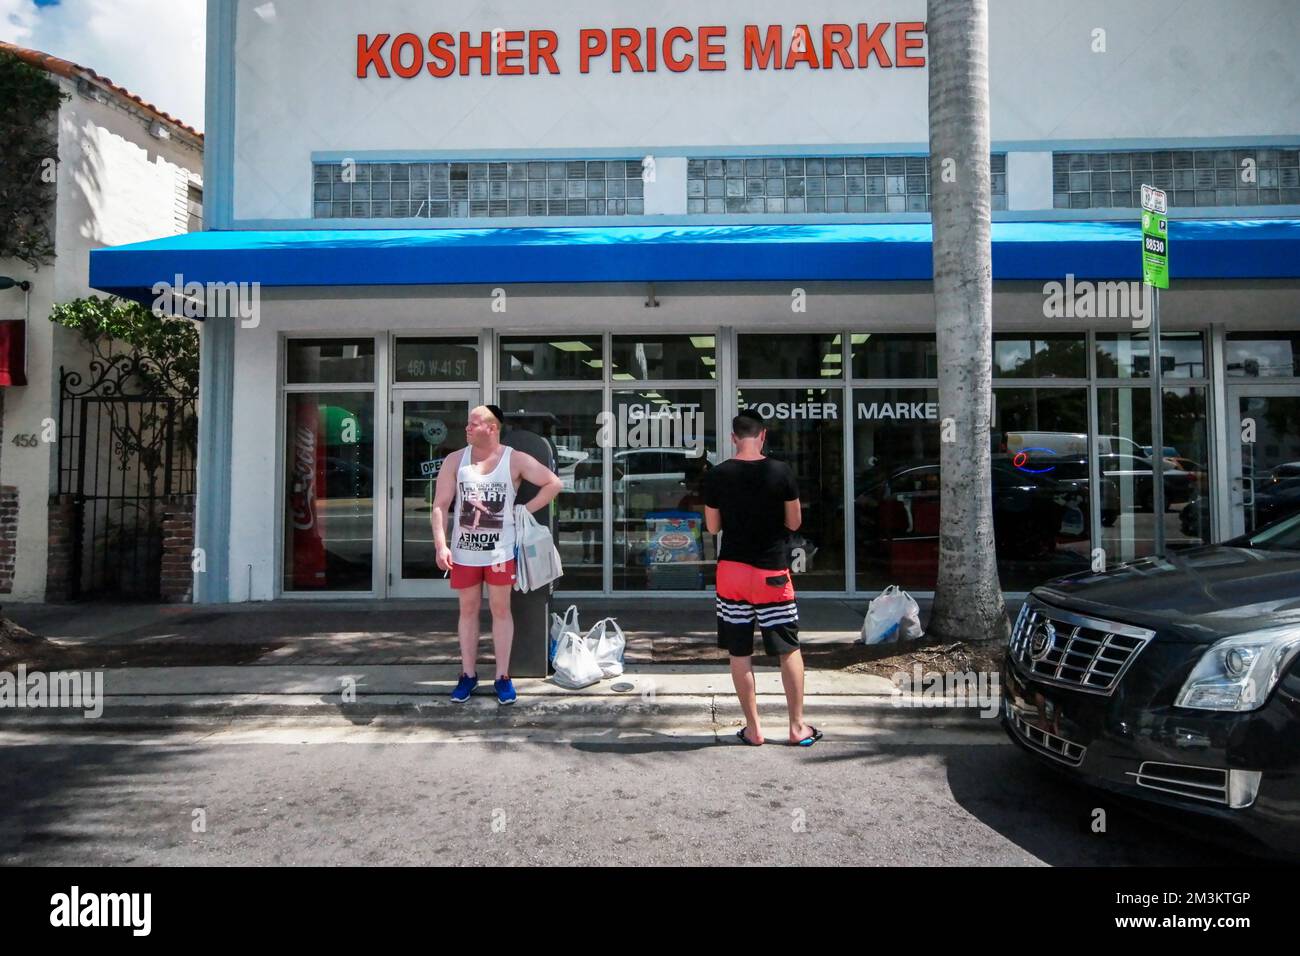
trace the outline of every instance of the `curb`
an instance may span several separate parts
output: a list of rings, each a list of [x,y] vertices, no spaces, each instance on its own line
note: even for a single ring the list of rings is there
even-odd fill
[[[89,718],[79,709],[19,709],[0,711],[0,730],[28,728],[44,724],[65,729],[74,727],[91,732],[123,721],[164,723],[179,720],[275,717],[366,719],[380,717],[439,726],[535,726],[540,722],[568,727],[679,726],[684,722],[739,727],[744,718],[735,695],[659,695],[655,698],[592,696],[522,698],[514,705],[503,709],[489,696],[476,697],[465,704],[454,704],[443,696],[359,695],[354,703],[344,703],[339,695],[246,695],[136,696],[105,697],[102,716]],[[981,709],[943,705],[913,697],[877,698],[822,696],[805,698],[806,718],[813,722],[830,719],[863,727],[953,727],[999,729],[1000,721],[981,715]],[[786,704],[782,696],[760,695],[759,715],[771,721],[785,720]]]

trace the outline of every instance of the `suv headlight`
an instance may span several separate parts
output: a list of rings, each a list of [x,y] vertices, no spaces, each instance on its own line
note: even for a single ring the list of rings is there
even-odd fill
[[[1252,632],[1220,640],[1205,651],[1181,689],[1175,702],[1176,706],[1208,710],[1241,712],[1255,710],[1265,702],[1280,678],[1300,651],[1300,627],[1290,626]]]

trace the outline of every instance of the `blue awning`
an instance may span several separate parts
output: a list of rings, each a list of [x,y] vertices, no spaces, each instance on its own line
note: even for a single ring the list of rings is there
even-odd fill
[[[155,283],[173,283],[179,274],[187,282],[258,282],[265,288],[471,284],[709,281],[929,280],[932,276],[930,224],[791,224],[385,229],[199,232],[91,252],[90,285],[98,290],[150,302]],[[994,280],[1122,279],[1140,279],[1140,232],[1137,222],[1062,221],[1058,222],[998,222],[993,225]],[[1171,279],[1300,279],[1300,220],[1174,220],[1170,222]]]

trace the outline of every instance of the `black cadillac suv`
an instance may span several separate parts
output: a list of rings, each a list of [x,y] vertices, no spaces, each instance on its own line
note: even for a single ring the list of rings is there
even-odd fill
[[[1244,538],[1125,565],[1108,572],[1070,575],[1034,589],[1019,614],[1002,670],[1002,723],[1013,741],[1038,759],[1093,786],[1213,818],[1290,858],[1300,857],[1300,513]]]

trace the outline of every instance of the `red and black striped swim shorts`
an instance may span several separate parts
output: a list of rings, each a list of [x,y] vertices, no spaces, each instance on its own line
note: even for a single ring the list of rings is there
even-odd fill
[[[748,656],[753,653],[754,625],[757,621],[763,639],[765,652],[770,655],[785,654],[798,649],[798,615],[794,588],[789,570],[774,570],[757,568],[744,563],[723,560],[717,563],[717,591],[718,645],[734,656]]]

